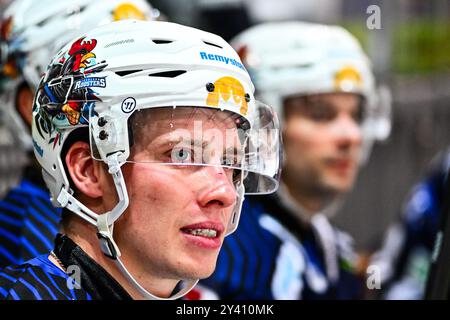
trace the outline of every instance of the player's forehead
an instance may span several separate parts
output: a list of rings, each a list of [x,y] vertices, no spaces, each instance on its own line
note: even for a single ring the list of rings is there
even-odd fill
[[[333,93],[320,93],[316,94],[304,95],[292,96],[285,99],[285,105],[293,105],[291,106],[300,105],[315,105],[319,104],[323,106],[333,107],[337,109],[341,108],[342,106],[351,108],[358,107],[362,99],[361,95],[353,93],[339,92]]]
[[[240,120],[239,116],[228,111],[222,111],[218,109],[194,107],[184,107],[168,108],[155,108],[136,112],[130,120],[133,133],[139,135],[135,138],[149,142],[159,137],[173,137],[177,135],[184,135],[188,134],[194,137],[199,135],[205,136],[206,132],[208,136],[219,133],[228,134],[237,130],[237,124]]]
[[[201,123],[204,126],[220,128],[235,128],[236,126],[237,116],[229,111],[225,111],[215,108],[189,107],[181,107],[173,108],[170,107],[166,108],[155,108],[137,112],[135,119],[135,122],[140,122],[141,124],[145,124],[152,128],[158,127],[169,127],[173,129],[175,125],[187,128],[191,127],[195,124]]]

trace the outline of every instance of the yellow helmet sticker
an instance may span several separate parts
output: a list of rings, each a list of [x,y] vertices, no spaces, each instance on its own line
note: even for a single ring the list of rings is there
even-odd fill
[[[17,78],[19,75],[19,71],[17,68],[16,62],[14,59],[10,59],[10,57],[6,57],[6,61],[3,61],[4,64],[2,68],[0,68],[0,72],[3,72],[5,76],[12,78]],[[13,29],[13,21],[12,17],[7,17],[2,23],[0,20],[0,40],[6,41],[11,40],[9,39]]]
[[[128,19],[147,20],[147,18],[143,12],[137,7],[134,4],[130,3],[122,3],[116,7],[113,13],[114,19],[114,21],[124,20]]]
[[[19,72],[15,64],[15,62],[9,62],[5,64],[2,69],[0,67],[0,72],[3,72],[4,75],[13,79],[15,79],[19,76]]]
[[[352,91],[356,88],[362,87],[362,78],[360,73],[357,69],[352,66],[347,66],[342,69],[336,73],[334,81],[334,86],[336,91]]]
[[[211,106],[217,107],[219,104],[219,99],[223,99],[224,101],[228,101],[232,97],[235,104],[240,106],[240,115],[247,115],[248,107],[244,88],[242,84],[236,79],[232,77],[223,77],[214,82],[214,90],[207,95],[206,105]]]

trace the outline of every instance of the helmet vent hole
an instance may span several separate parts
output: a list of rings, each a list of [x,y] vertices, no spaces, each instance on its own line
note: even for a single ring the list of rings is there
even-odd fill
[[[218,48],[223,49],[223,47],[219,45],[209,42],[203,40],[204,43],[208,45],[213,46]]]
[[[141,70],[122,70],[124,71],[120,71],[114,72],[121,77],[122,77],[135,73],[143,71]]]
[[[159,77],[174,78],[183,74],[187,72],[184,70],[174,70],[172,71],[161,72],[150,74],[148,75],[151,77]]]
[[[152,39],[152,41],[156,44],[168,44],[173,42],[172,40],[162,39]]]
[[[51,17],[47,18],[36,24],[38,27],[42,27],[48,23],[53,17],[52,15]]]
[[[73,6],[73,7],[68,9],[67,11],[66,17],[73,16],[71,15],[76,15],[84,12],[87,7],[87,5],[83,6]]]
[[[55,163],[54,165],[53,163],[52,168],[55,172],[57,168],[56,164]]]

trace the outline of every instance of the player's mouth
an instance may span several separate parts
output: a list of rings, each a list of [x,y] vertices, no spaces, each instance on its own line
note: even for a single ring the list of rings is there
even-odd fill
[[[355,162],[354,159],[348,158],[338,158],[334,159],[329,159],[327,163],[330,167],[339,172],[343,173],[347,173],[353,170],[355,166]]]
[[[185,229],[181,231],[194,235],[195,236],[199,236],[209,238],[215,238],[217,235],[217,231],[213,229]]]
[[[221,244],[221,237],[220,237],[224,230],[222,223],[208,222],[199,223],[190,225],[183,227],[180,229],[184,236],[190,243],[203,248],[214,249],[219,248]]]

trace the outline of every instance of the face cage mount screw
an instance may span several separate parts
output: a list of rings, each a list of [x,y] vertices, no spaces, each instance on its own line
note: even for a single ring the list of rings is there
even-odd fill
[[[206,86],[207,91],[210,92],[214,92],[215,88],[215,85],[212,83],[207,83]]]
[[[99,139],[102,140],[106,140],[108,137],[109,136],[107,132],[103,130],[99,133]]]
[[[104,117],[100,117],[98,120],[98,126],[100,127],[104,127],[108,122]]]
[[[250,102],[251,99],[249,94],[247,93],[246,92],[245,97],[246,102]]]

